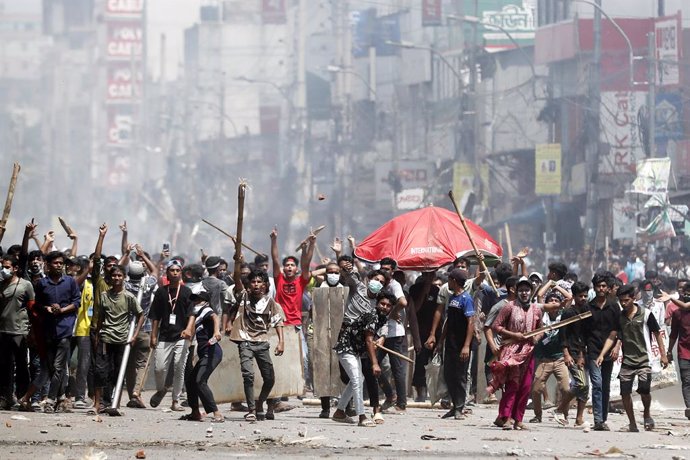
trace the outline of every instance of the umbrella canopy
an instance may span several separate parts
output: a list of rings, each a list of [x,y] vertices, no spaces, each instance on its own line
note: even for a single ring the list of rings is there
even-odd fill
[[[400,215],[389,221],[360,242],[355,251],[355,257],[370,263],[376,263],[386,256],[396,260],[400,269],[409,270],[427,270],[436,269],[453,262],[457,257],[465,255],[474,255],[470,241],[457,214],[444,208],[427,207]],[[502,249],[488,233],[472,221],[465,219],[477,249],[485,255],[487,265],[495,264],[502,255]]]

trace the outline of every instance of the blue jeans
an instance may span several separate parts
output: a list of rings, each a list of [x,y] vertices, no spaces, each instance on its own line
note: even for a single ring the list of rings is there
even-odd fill
[[[601,367],[597,366],[596,359],[588,358],[587,363],[591,384],[592,398],[592,406],[595,423],[602,423],[607,421],[610,393],[610,383],[613,366],[613,361],[609,360],[602,362]]]

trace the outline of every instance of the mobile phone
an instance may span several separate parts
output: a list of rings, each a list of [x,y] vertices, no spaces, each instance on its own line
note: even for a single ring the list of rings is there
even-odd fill
[[[163,252],[169,252],[170,250],[170,243],[166,243],[168,242],[164,243],[163,244],[163,249],[162,247]]]

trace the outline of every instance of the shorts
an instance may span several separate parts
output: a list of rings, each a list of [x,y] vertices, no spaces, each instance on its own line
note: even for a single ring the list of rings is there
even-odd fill
[[[630,395],[632,392],[633,383],[636,376],[638,380],[637,393],[641,395],[646,395],[650,394],[651,386],[651,367],[634,368],[623,366],[622,365],[619,374],[621,396]]]
[[[568,368],[570,376],[570,392],[577,400],[587,402],[589,395],[589,379],[585,368],[581,368],[576,364],[574,364]]]

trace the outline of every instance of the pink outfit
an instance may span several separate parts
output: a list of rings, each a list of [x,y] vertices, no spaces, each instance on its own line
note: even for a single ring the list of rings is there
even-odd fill
[[[492,394],[500,388],[504,387],[503,395],[499,407],[499,416],[512,418],[516,421],[522,421],[530,393],[534,369],[534,361],[533,357],[534,345],[531,339],[519,342],[508,344],[502,347],[499,359],[490,364],[492,379],[487,389],[488,393]],[[527,333],[537,328],[540,323],[543,312],[541,306],[533,303],[526,311],[517,302],[509,302],[501,311],[493,324],[494,333],[501,334],[506,331]]]

